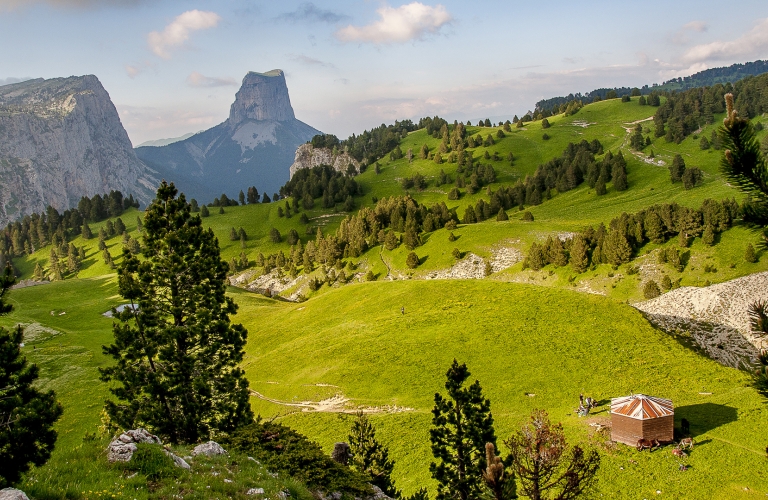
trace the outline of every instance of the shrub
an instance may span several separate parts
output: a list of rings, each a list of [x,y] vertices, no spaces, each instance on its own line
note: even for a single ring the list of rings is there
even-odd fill
[[[365,280],[368,281],[375,281],[376,279],[376,277],[372,270],[370,270],[366,273],[365,278]]]
[[[181,469],[175,466],[173,461],[164,451],[160,445],[143,443],[139,443],[130,461],[125,464],[126,469],[132,471],[137,472],[143,475],[150,481],[155,481],[166,478],[177,477]]]
[[[418,256],[415,252],[410,252],[407,257],[406,260],[406,264],[407,264],[409,268],[414,269],[420,264],[420,260]]]
[[[462,253],[458,248],[454,248],[452,252],[452,256],[456,259],[458,260],[461,259],[462,255]]]
[[[529,211],[524,211],[521,217],[522,222],[523,221],[531,222],[534,221],[534,217],[532,213]]]
[[[652,299],[657,297],[661,294],[661,290],[660,290],[658,285],[654,280],[649,280],[645,285],[643,289],[643,294],[646,299]]]
[[[665,274],[662,278],[661,283],[662,288],[665,290],[670,290],[672,287],[672,282],[669,276]]]
[[[545,140],[549,140],[550,138],[550,136],[546,133],[545,132],[542,136],[542,139]]]
[[[282,237],[278,229],[272,227],[269,232],[270,238],[270,240],[274,243],[279,243],[282,241]]]
[[[246,453],[273,472],[283,472],[313,488],[342,493],[351,493],[355,496],[367,496],[371,494],[371,488],[365,476],[333,460],[325,454],[320,446],[303,435],[290,428],[274,422],[264,422],[258,421],[240,428],[224,441],[225,445]]]
[[[450,232],[448,237],[448,241],[452,242],[456,240],[457,239],[453,232]]]
[[[454,188],[450,190],[447,196],[449,200],[458,200],[460,197],[460,192],[457,187],[456,189],[454,186]]]
[[[752,244],[748,244],[745,251],[744,260],[749,263],[756,263],[758,260],[755,250]]]

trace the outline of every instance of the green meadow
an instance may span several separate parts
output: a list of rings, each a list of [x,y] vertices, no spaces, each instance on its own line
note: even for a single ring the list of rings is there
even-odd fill
[[[253,389],[252,408],[264,418],[276,418],[318,441],[329,453],[336,441],[346,441],[352,417],[339,409],[369,408],[380,439],[391,449],[397,486],[409,494],[431,483],[429,432],[434,394],[442,390],[445,374],[453,358],[466,363],[490,399],[500,443],[524,423],[534,408],[542,408],[563,425],[571,442],[599,449],[603,458],[593,497],[616,498],[749,498],[768,495],[765,449],[768,430],[768,404],[752,387],[747,373],[723,366],[701,355],[685,335],[672,336],[654,329],[628,302],[642,300],[641,277],[604,264],[577,276],[569,267],[523,270],[521,262],[484,280],[422,280],[427,273],[455,265],[454,248],[489,258],[497,246],[509,246],[525,254],[532,243],[558,233],[575,231],[654,204],[672,202],[698,208],[704,199],[743,198],[719,176],[720,150],[702,150],[693,135],[678,145],[658,138],[640,154],[628,149],[628,133],[637,121],[653,130],[653,106],[638,106],[636,98],[627,104],[615,99],[588,105],[573,116],[549,117],[550,129],[532,121],[497,140],[498,127],[467,126],[468,134],[494,137],[494,146],[474,148],[474,156],[514,153],[515,161],[480,160],[493,165],[498,175],[492,190],[532,174],[538,165],[560,155],[569,142],[599,139],[606,151],[623,152],[628,164],[629,190],[598,196],[586,184],[529,208],[535,221],[523,222],[517,209],[508,211],[510,221],[459,225],[452,243],[445,228],[426,234],[416,251],[422,262],[416,270],[408,270],[404,245],[391,251],[375,246],[353,261],[359,271],[373,270],[379,281],[321,288],[299,304],[278,301],[231,287],[230,293],[240,307],[234,319],[250,331],[243,365]],[[98,369],[110,363],[101,346],[111,343],[111,320],[102,314],[120,302],[114,271],[105,265],[96,239],[77,238],[72,243],[85,248],[86,258],[78,275],[57,283],[12,290],[9,297],[16,310],[0,320],[1,325],[30,324],[23,353],[41,368],[40,387],[55,390],[66,411],[57,426],[60,439],[49,463],[28,475],[20,487],[42,498],[101,498],[126,476],[121,469],[107,465],[102,451],[109,439],[95,436],[109,388],[99,380]],[[613,444],[590,423],[605,423],[609,417],[606,402],[634,391],[673,399],[677,420],[688,418],[696,443],[683,473],[668,448],[649,453]],[[272,243],[268,231],[274,227],[284,236],[295,228],[305,244],[319,227],[332,234],[347,213],[317,208],[306,212],[310,223],[276,215],[283,202],[211,209],[204,223],[217,234],[224,259],[290,251],[287,242]],[[385,156],[378,176],[372,167],[356,178],[363,190],[357,206],[372,206],[373,199],[406,194],[399,181],[420,172],[430,182],[425,190],[408,192],[421,204],[445,202],[461,216],[466,207],[488,197],[485,189],[451,202],[445,197],[454,184],[435,186],[441,168],[455,181],[456,164],[417,159],[391,161]],[[694,239],[690,260],[682,274],[667,266],[663,271],[683,285],[702,286],[768,269],[764,255],[756,264],[743,262],[745,245],[758,243],[758,235],[738,225],[722,234],[712,248]],[[669,165],[676,153],[705,173],[703,184],[690,190],[670,182],[668,168],[647,162],[650,151]],[[49,246],[14,262],[24,278],[31,278],[36,263],[48,267]],[[440,142],[419,129],[402,140],[400,149],[417,153],[424,143],[434,150]],[[579,393],[595,397],[602,405],[587,419],[575,416]],[[286,486],[300,499],[307,494],[299,485],[266,477],[262,482],[269,492]],[[132,209],[121,216],[130,235],[138,239],[137,219],[142,213]],[[168,497],[140,485],[140,477],[131,483],[134,498]],[[656,248],[675,245],[674,240],[663,245],[646,244],[636,259],[654,259]],[[120,265],[121,236],[106,241],[116,264]],[[228,239],[231,227],[248,233],[246,245]],[[337,402],[326,411],[303,411],[307,403]],[[246,475],[261,475],[257,469],[242,468],[237,487],[246,488]],[[697,135],[708,137],[721,121],[721,116]],[[389,270],[406,279],[384,280]],[[180,478],[193,490],[198,479]],[[604,295],[580,293],[584,285]],[[221,495],[239,496],[222,485]],[[90,225],[94,235],[104,222]]]

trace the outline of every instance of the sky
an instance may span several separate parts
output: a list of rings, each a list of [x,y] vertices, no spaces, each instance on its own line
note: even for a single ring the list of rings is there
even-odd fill
[[[207,129],[225,120],[243,77],[249,71],[284,70],[296,117],[322,131],[343,138],[384,123],[437,115],[452,120],[505,119],[532,110],[538,100],[602,87],[651,85],[709,68],[768,58],[768,3],[764,0],[738,0],[727,3],[706,1],[589,2],[494,0],[399,1],[341,0],[337,1],[151,0],[0,0],[0,85],[32,78],[95,74],[109,93],[133,144]]]

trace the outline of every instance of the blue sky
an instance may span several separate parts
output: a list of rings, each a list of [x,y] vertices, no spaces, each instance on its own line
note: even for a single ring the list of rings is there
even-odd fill
[[[319,129],[343,137],[396,119],[438,114],[450,120],[522,115],[540,99],[599,87],[648,85],[703,69],[768,58],[768,3],[764,0],[723,3],[678,1],[612,2],[428,1],[285,1],[43,0],[0,0],[0,83],[11,83],[23,78],[96,74],[109,92],[133,143],[206,129],[225,120],[242,78],[249,71],[284,69],[296,117]]]

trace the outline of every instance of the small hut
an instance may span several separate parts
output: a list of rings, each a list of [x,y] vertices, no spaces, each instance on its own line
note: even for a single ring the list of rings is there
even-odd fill
[[[673,405],[671,400],[639,394],[624,397],[611,399],[611,416],[612,428],[611,439],[634,447],[640,439],[657,440],[662,443],[672,442],[674,438],[674,412]]]

